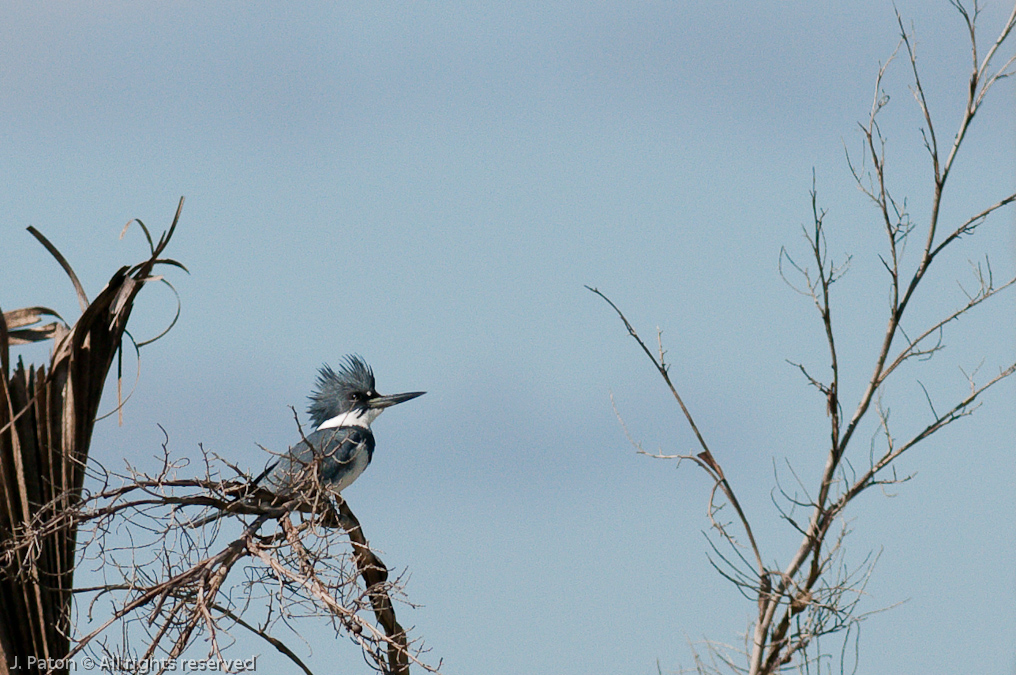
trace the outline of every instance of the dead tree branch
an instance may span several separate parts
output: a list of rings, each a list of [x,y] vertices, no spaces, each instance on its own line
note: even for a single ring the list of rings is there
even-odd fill
[[[967,301],[940,318],[906,331],[903,323],[912,319],[907,311],[936,261],[960,239],[975,234],[988,218],[1016,201],[1016,193],[1009,194],[947,228],[940,220],[943,195],[965,137],[984,100],[995,84],[1012,74],[1016,53],[998,67],[992,64],[1016,28],[1016,6],[983,58],[978,55],[976,20],[981,8],[975,3],[972,11],[952,0],[968,28],[973,66],[960,121],[950,146],[941,148],[918,66],[913,37],[897,12],[901,40],[889,60],[879,68],[868,121],[860,126],[864,149],[860,165],[848,154],[847,165],[859,189],[874,203],[886,248],[880,260],[889,277],[886,328],[875,338],[879,346],[865,389],[845,418],[840,391],[841,366],[832,309],[832,287],[849,266],[850,256],[835,264],[827,253],[825,211],[819,207],[814,177],[811,192],[812,222],[805,230],[809,264],[798,264],[784,248],[780,254],[780,274],[794,290],[810,298],[818,311],[828,352],[829,380],[814,376],[801,364],[791,362],[824,397],[829,426],[824,468],[810,491],[794,472],[806,500],[777,488],[789,505],[777,507],[781,517],[803,536],[781,569],[764,567],[749,521],[670,378],[661,345],[658,356],[652,352],[614,302],[595,288],[586,287],[609,304],[667,385],[704,451],[696,454],[674,453],[655,456],[692,460],[714,479],[707,512],[713,527],[736,553],[735,535],[716,516],[722,507],[714,499],[718,489],[735,511],[757,560],[757,571],[725,554],[711,540],[713,567],[757,604],[757,617],[750,629],[742,666],[730,655],[717,660],[733,672],[770,675],[796,663],[802,670],[817,662],[819,637],[836,633],[845,634],[844,647],[865,615],[858,607],[876,558],[848,570],[843,560],[845,525],[835,537],[829,534],[852,501],[869,487],[902,484],[893,464],[903,453],[975,410],[983,393],[1016,372],[1016,363],[1001,366],[995,376],[980,384],[969,376],[969,394],[951,403],[943,414],[931,405],[932,419],[906,440],[898,440],[890,430],[888,409],[881,404],[886,383],[907,360],[931,358],[942,349],[945,329],[1016,283],[1016,276],[996,285],[988,259],[974,266],[977,290],[966,293]],[[907,211],[906,200],[894,196],[890,188],[886,141],[878,120],[889,99],[882,87],[887,69],[901,50],[907,55],[914,97],[922,114],[924,144],[931,162],[932,203],[927,223],[920,229]],[[867,469],[858,471],[849,458],[852,439],[874,405],[884,449],[876,452],[873,444]],[[924,234],[916,262],[907,266],[906,245],[914,233]],[[799,508],[809,513],[806,526],[794,513]],[[718,669],[699,661],[699,672]]]

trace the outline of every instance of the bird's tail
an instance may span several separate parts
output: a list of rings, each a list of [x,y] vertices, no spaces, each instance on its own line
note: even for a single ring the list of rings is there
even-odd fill
[[[229,513],[228,511],[222,510],[217,513],[201,518],[195,521],[191,521],[184,523],[184,527],[190,529],[194,529],[217,521]]]
[[[238,503],[244,501],[242,497],[229,503],[225,508],[214,514],[201,518],[197,520],[184,523],[184,526],[191,530],[217,521],[230,513],[230,507]],[[250,486],[254,487],[258,486],[275,467],[279,463],[276,461],[268,466],[265,470],[251,481]]]

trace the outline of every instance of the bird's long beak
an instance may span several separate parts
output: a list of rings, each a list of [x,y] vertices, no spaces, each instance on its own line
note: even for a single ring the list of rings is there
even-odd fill
[[[413,399],[422,395],[427,392],[411,392],[385,396],[379,395],[366,401],[369,408],[378,409],[383,409],[391,406],[400,403]]]

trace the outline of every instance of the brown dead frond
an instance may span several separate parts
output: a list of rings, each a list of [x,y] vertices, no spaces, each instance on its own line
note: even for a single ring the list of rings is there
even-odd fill
[[[91,436],[108,371],[115,355],[119,352],[135,298],[159,265],[183,266],[176,261],[161,257],[176,228],[183,203],[182,198],[170,227],[150,249],[150,257],[135,265],[118,269],[92,303],[65,257],[33,226],[27,229],[54,257],[73,283],[83,313],[72,326],[47,307],[29,307],[0,314],[0,499],[0,542],[8,543],[15,532],[30,525],[43,506],[57,504],[72,511],[80,500]],[[0,672],[17,657],[59,658],[68,651],[71,596],[75,557],[76,523],[68,521],[35,544],[31,578],[0,574]],[[20,361],[11,373],[10,346],[52,339],[53,345],[49,366],[25,366]],[[16,570],[24,560],[18,556],[9,562]]]

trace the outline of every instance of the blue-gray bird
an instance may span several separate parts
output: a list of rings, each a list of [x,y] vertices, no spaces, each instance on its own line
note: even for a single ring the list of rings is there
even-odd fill
[[[376,392],[373,372],[360,356],[349,355],[337,371],[326,365],[320,369],[315,392],[311,396],[310,415],[315,429],[252,482],[283,496],[298,493],[317,483],[334,492],[340,492],[354,482],[370,463],[376,443],[370,425],[385,408],[420,396],[426,392],[413,392],[384,396]],[[232,511],[227,509],[190,523],[188,527],[198,527],[216,521]]]
[[[343,490],[355,481],[370,463],[376,442],[369,426],[385,408],[420,396],[426,392],[413,392],[384,396],[376,392],[373,371],[359,356],[352,355],[347,357],[337,372],[327,365],[320,369],[315,392],[311,396],[309,414],[316,429],[272,466],[268,467],[264,486],[278,494],[287,494],[307,481],[311,471],[315,471],[321,484],[336,492]]]

